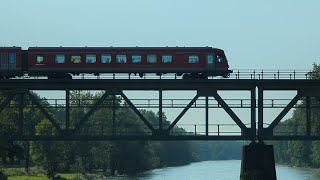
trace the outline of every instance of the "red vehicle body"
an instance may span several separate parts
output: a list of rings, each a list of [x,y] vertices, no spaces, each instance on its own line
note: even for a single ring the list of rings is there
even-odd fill
[[[22,74],[22,51],[20,47],[0,47],[0,77],[4,77],[21,76]]]
[[[84,73],[91,73],[97,75],[104,73],[130,73],[138,74],[142,77],[146,73],[154,73],[158,75],[169,73],[173,73],[186,78],[206,78],[209,76],[221,76],[226,77],[233,71],[229,70],[228,62],[223,50],[210,47],[31,47],[26,51],[22,51],[21,48],[0,48],[0,54],[15,54],[16,60],[15,69],[17,72],[13,73],[13,68],[6,71],[5,61],[1,64],[0,75],[6,77],[19,76],[26,73],[30,76],[48,76],[48,78],[71,78],[71,75],[78,75]]]

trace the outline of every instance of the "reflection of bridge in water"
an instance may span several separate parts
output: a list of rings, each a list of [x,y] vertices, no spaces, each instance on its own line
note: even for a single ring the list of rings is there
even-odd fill
[[[0,100],[0,112],[6,108],[14,108],[18,110],[19,118],[16,125],[17,132],[12,134],[5,134],[0,132],[0,139],[23,141],[52,140],[178,140],[249,140],[253,142],[267,140],[320,140],[320,134],[311,131],[311,108],[320,108],[319,101],[320,80],[309,79],[317,76],[309,72],[299,73],[295,71],[288,73],[275,72],[271,73],[259,72],[244,74],[234,71],[230,79],[189,80],[173,79],[152,79],[147,76],[143,79],[118,79],[115,75],[110,79],[86,79],[62,80],[32,79],[18,79],[0,80],[0,90],[7,92],[7,97]],[[296,134],[289,132],[274,131],[277,126],[283,118],[293,107],[305,109],[306,115],[305,123],[296,126],[304,126],[304,133]],[[29,124],[24,121],[24,108],[38,108],[51,123],[57,133],[53,135],[45,135],[34,133],[36,124]],[[120,108],[131,108],[141,120],[142,124],[148,128],[145,132],[133,131],[138,124],[127,124],[122,131],[117,130],[116,117],[116,111]],[[190,108],[205,109],[205,118],[202,124],[179,124],[179,127],[191,126],[193,130],[186,133],[176,132],[174,130],[178,122]],[[70,90],[104,90],[103,95],[91,104],[82,104],[86,99],[70,99]],[[48,99],[49,104],[43,104],[29,91],[34,90],[58,90],[65,91],[66,97],[62,99]],[[234,124],[209,124],[209,108],[222,108],[234,122]],[[112,124],[90,124],[89,118],[98,108],[110,108],[112,113]],[[165,91],[196,91],[196,96],[186,99],[163,99],[161,94]],[[124,92],[137,90],[144,91],[158,91],[158,97],[150,99],[129,99]],[[179,115],[169,124],[163,125],[162,115],[164,108],[183,108]],[[296,91],[295,95],[292,99],[264,98],[264,93],[273,91]],[[269,159],[273,159],[273,152],[269,155],[270,151],[267,146],[263,148],[243,149],[246,153],[252,154],[260,161],[265,162],[260,158],[266,154]],[[159,112],[159,118],[157,124],[151,123],[137,108],[156,108]],[[87,108],[87,112],[77,124],[70,124],[70,108]],[[251,98],[243,99],[223,99],[219,93],[225,91],[240,92],[249,92]],[[265,124],[263,113],[266,108],[283,108],[276,118],[272,120],[270,124]],[[65,108],[65,120],[63,124],[51,116],[47,108]],[[250,123],[245,124],[232,109],[241,108],[248,109],[250,113]],[[250,163],[260,164],[249,158],[247,154],[244,158],[244,164],[243,171],[247,170],[246,163],[250,169]],[[96,130],[89,133],[80,133],[81,128],[91,126]],[[273,174],[274,165],[272,161],[264,171],[268,174]],[[226,130],[224,126],[236,126],[238,130],[231,132]],[[119,106],[115,102],[118,97],[123,98],[123,103]],[[303,99],[306,103],[300,103],[296,104]]]

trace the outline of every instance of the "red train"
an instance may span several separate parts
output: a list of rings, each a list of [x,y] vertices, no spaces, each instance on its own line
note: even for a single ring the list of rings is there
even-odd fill
[[[158,75],[169,73],[173,73],[186,79],[204,79],[210,76],[219,76],[228,77],[231,72],[224,51],[220,49],[209,47],[31,47],[27,50],[23,50],[19,47],[0,47],[0,78],[8,78],[26,75],[31,76],[46,76],[50,79],[72,78],[72,75],[78,75],[84,73],[98,75],[102,73],[118,73],[139,74],[141,78],[146,73],[154,73]]]

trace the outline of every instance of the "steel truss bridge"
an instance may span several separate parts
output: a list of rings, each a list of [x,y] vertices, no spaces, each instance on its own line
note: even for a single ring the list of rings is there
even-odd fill
[[[84,79],[62,80],[34,79],[16,79],[0,80],[0,91],[6,92],[6,97],[0,100],[0,114],[6,108],[16,108],[18,112],[18,119],[16,125],[17,132],[13,134],[0,133],[0,139],[19,141],[58,140],[170,140],[249,140],[253,141],[264,140],[320,140],[320,133],[311,131],[311,108],[320,108],[320,80],[309,79],[309,73],[302,73],[300,80],[295,73],[283,79],[276,73],[275,78],[263,79],[256,74],[247,76],[242,80],[240,74],[235,79],[219,79],[197,80],[167,79]],[[305,109],[306,116],[305,123],[301,123],[305,130],[303,134],[282,133],[274,130],[286,114],[294,107]],[[202,125],[205,129],[200,132],[194,126],[194,131],[183,134],[174,132],[174,129],[179,121],[190,108],[200,108],[205,109],[205,118]],[[142,124],[146,126],[148,131],[138,133],[130,131],[130,127],[135,125],[128,125],[128,131],[121,132],[117,131],[116,112],[120,108],[131,108],[141,120]],[[24,108],[38,108],[53,126],[57,133],[53,135],[42,135],[29,130],[37,124],[28,124],[24,115]],[[209,108],[221,108],[231,117],[240,132],[234,134],[221,131],[219,127],[225,124],[209,124]],[[90,126],[89,118],[100,108],[111,108],[112,124],[91,124],[98,130],[94,133],[79,133],[81,128]],[[103,91],[103,95],[91,104],[83,104],[81,99],[70,99],[71,90],[96,90]],[[56,90],[65,91],[65,99],[48,100],[49,104],[42,103],[31,93],[38,90]],[[163,91],[195,91],[196,95],[189,99],[163,99]],[[159,96],[152,99],[129,99],[124,92],[137,91],[157,91]],[[289,100],[264,98],[264,93],[270,91],[296,91],[295,96]],[[162,114],[164,108],[183,108],[179,115],[168,125],[163,124]],[[157,124],[152,124],[137,108],[157,108],[159,112],[159,119]],[[244,99],[223,99],[219,93],[225,91],[244,91],[250,93],[250,98]],[[86,114],[75,124],[70,124],[70,108],[88,108]],[[283,108],[276,118],[272,120],[270,124],[266,124],[263,116],[265,108]],[[65,119],[62,124],[49,113],[48,108],[65,108]],[[245,108],[250,110],[250,123],[246,124],[244,119],[240,119],[233,109],[235,108]],[[118,107],[115,102],[117,97],[121,97],[125,103]],[[300,99],[306,100],[303,104],[296,106]],[[214,132],[208,130],[213,126],[215,127]],[[28,103],[25,102],[28,97]]]

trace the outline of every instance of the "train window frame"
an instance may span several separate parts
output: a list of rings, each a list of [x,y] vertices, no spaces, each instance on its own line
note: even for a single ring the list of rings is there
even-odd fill
[[[191,64],[198,64],[199,62],[199,56],[197,55],[189,55],[188,58],[188,63]]]
[[[55,63],[58,64],[64,64],[66,59],[65,56],[65,54],[61,53],[59,53],[55,55]]]
[[[158,61],[157,56],[156,54],[147,54],[147,63],[151,63],[152,64],[157,63],[157,59]]]
[[[101,57],[100,62],[103,64],[110,64],[112,61],[112,55],[111,54],[103,53],[105,54],[101,54]]]
[[[80,54],[72,54],[70,57],[70,62],[74,64],[80,64],[82,62],[82,58]]]
[[[16,64],[16,53],[14,52],[9,52],[8,55],[8,64]]]
[[[127,62],[127,55],[125,54],[117,54],[116,57],[116,62],[119,64],[126,64]]]
[[[207,59],[207,64],[214,64],[216,60],[215,57],[216,57],[215,54],[211,53],[213,54],[207,54],[206,61]]]
[[[84,61],[88,64],[93,64],[97,62],[97,58],[96,54],[86,54],[86,61]],[[94,59],[89,59],[92,58]]]
[[[36,58],[36,64],[44,64],[44,56],[42,55],[37,55]]]
[[[173,58],[172,54],[163,54],[161,60],[162,58],[162,63],[167,64],[169,64],[173,62]]]
[[[135,64],[139,64],[142,63],[142,55],[140,54],[132,54],[131,58],[131,62]],[[136,61],[137,60],[139,61]]]

